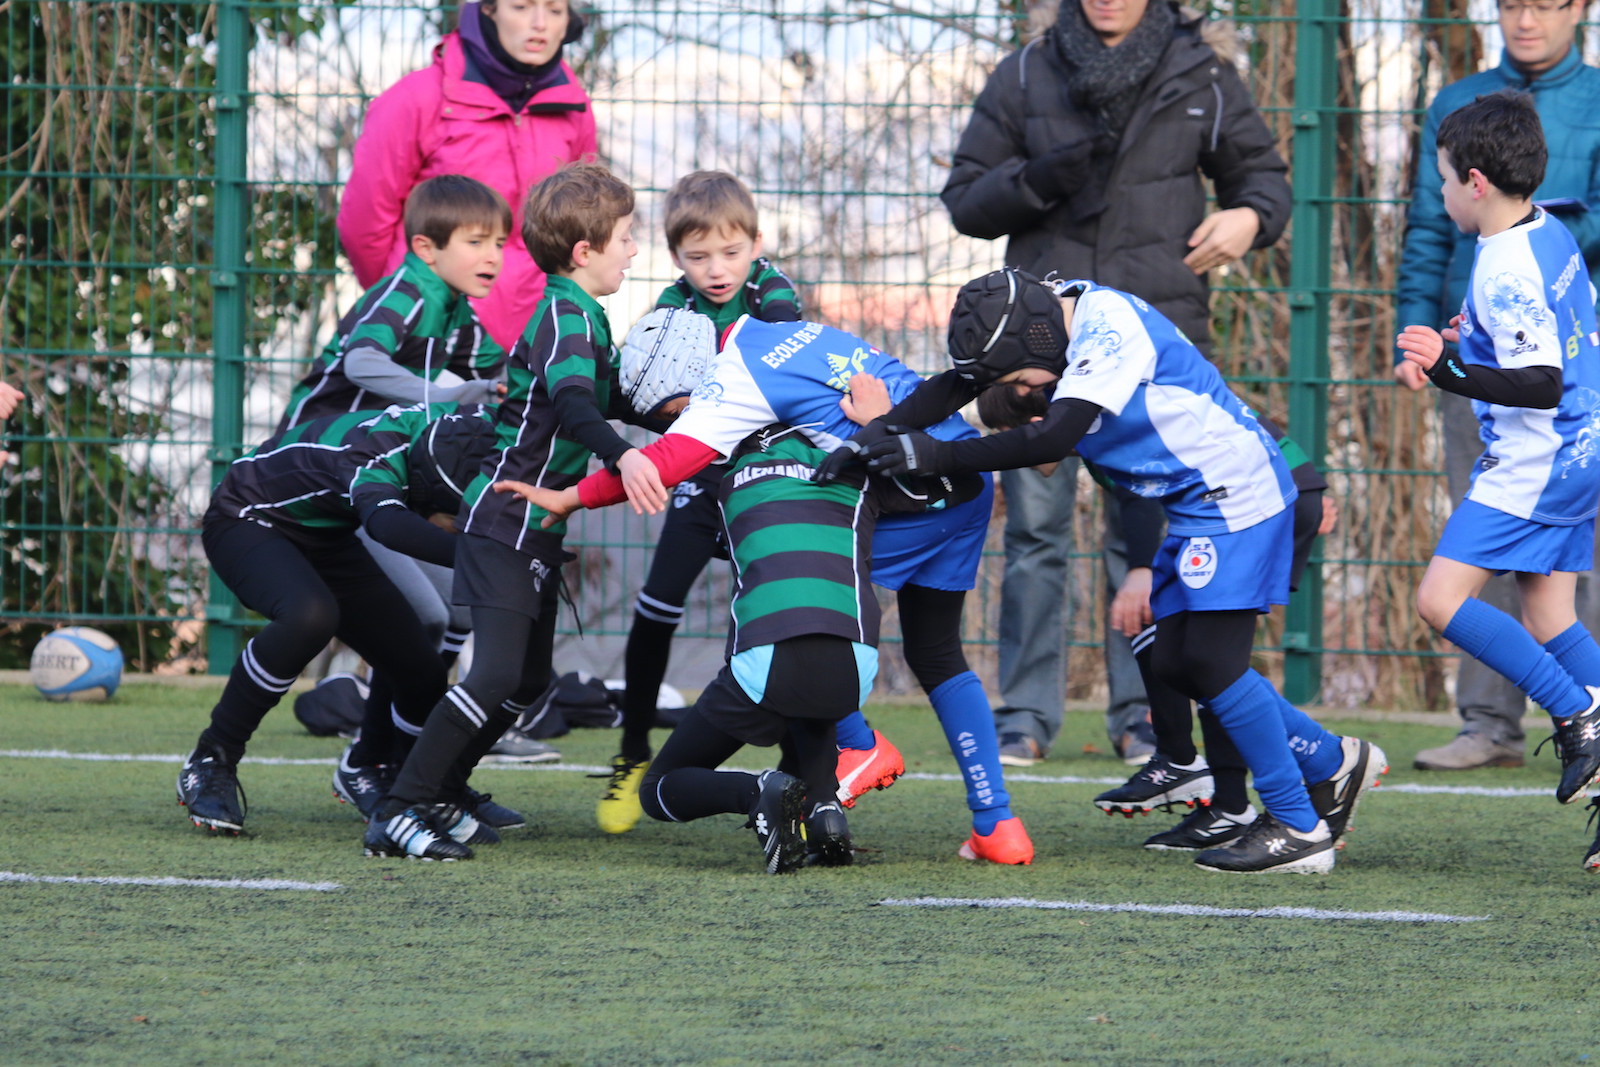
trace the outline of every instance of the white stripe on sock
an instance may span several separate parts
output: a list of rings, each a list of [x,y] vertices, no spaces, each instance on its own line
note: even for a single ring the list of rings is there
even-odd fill
[[[476,727],[481,728],[485,725],[487,717],[483,711],[461,685],[452,687],[445,696]]]
[[[266,691],[280,695],[288,690],[296,679],[292,677],[286,679],[273,676],[263,668],[253,651],[254,638],[245,647],[241,655],[241,662],[253,683]]]

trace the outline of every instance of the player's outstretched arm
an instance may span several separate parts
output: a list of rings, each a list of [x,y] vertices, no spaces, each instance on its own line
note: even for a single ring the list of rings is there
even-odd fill
[[[655,464],[638,449],[631,449],[620,457],[617,463],[617,469],[629,502],[636,514],[656,514],[665,509],[668,499],[668,494]]]
[[[541,520],[541,528],[548,528],[565,519],[573,512],[582,508],[577,489],[572,487],[561,490],[533,486],[518,480],[504,480],[493,483],[492,489],[497,492],[514,494],[549,513]]]
[[[1019,427],[976,439],[942,442],[919,432],[894,432],[864,446],[863,454],[870,472],[882,475],[913,474],[950,474],[1024,468],[1061,460],[1071,453],[1103,410],[1098,404],[1075,398],[1065,398],[1052,402],[1044,418]]]

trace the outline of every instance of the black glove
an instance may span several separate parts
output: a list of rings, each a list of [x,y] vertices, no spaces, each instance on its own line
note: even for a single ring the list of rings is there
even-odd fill
[[[922,475],[939,473],[938,467],[946,444],[919,431],[890,428],[891,434],[866,446],[863,453],[869,470],[873,474],[894,476],[903,474]]]
[[[854,440],[845,440],[818,465],[811,479],[813,483],[826,486],[842,479],[848,471],[864,463],[863,447]]]
[[[1081,189],[1091,176],[1091,157],[1095,154],[1096,141],[1094,137],[1087,136],[1055,148],[1025,164],[1021,173],[1022,180],[1042,199],[1051,200],[1068,198]]]

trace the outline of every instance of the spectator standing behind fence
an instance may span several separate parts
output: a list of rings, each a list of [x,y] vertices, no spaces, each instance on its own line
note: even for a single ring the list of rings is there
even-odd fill
[[[958,231],[980,238],[1009,237],[1005,262],[1041,276],[1092,277],[1147,299],[1210,355],[1208,272],[1278,239],[1289,217],[1287,166],[1229,59],[1230,35],[1163,0],[1066,0],[1048,31],[1001,62],[981,91],[942,196]],[[1025,766],[1044,756],[1060,729],[1064,696],[1064,590],[1071,545],[1077,463],[1071,461],[1047,476],[1028,469],[1004,472],[1006,569],[1001,598],[1000,687],[1005,706],[996,712],[1004,761]],[[1105,650],[1111,697],[1106,729],[1119,753],[1134,763],[1152,752],[1143,688],[1126,637],[1111,633]],[[1126,571],[1119,507],[1108,494],[1104,556],[1109,590],[1120,587]],[[1208,213],[1204,177],[1213,182],[1218,208]]]
[[[1437,161],[1437,132],[1443,118],[1478,97],[1508,87],[1531,93],[1549,146],[1548,166],[1533,198],[1563,222],[1575,237],[1592,279],[1600,286],[1600,127],[1593,119],[1600,111],[1600,71],[1584,64],[1574,40],[1588,4],[1555,0],[1508,0],[1497,7],[1505,48],[1499,66],[1442,88],[1428,109],[1418,150],[1415,182],[1397,282],[1397,328],[1419,325],[1441,330],[1462,306],[1477,244],[1477,235],[1460,231],[1446,213]],[[1459,735],[1447,744],[1418,752],[1414,765],[1431,771],[1523,765],[1525,742],[1521,723],[1526,699],[1515,685],[1473,658],[1463,658],[1457,678],[1456,698],[1463,725]],[[1444,454],[1451,498],[1458,503],[1467,492],[1474,463],[1483,450],[1478,421],[1468,397],[1437,390],[1444,431]],[[1486,604],[1509,614],[1518,614],[1513,578],[1506,575],[1492,580],[1479,596]],[[1589,573],[1578,580],[1577,614],[1591,632],[1600,628],[1600,596],[1595,595]],[[1414,391],[1424,388],[1428,380],[1418,365],[1404,360],[1396,348],[1395,378]]]
[[[0,381],[0,423],[7,421],[26,396],[23,392],[3,381]],[[0,447],[0,464],[5,461],[8,454],[4,449]]]
[[[585,23],[563,0],[486,0],[461,4],[459,28],[442,39],[431,66],[406,76],[372,102],[365,118],[337,219],[340,241],[364,289],[398,268],[408,249],[402,222],[406,197],[419,182],[442,173],[459,173],[474,177],[501,192],[515,213],[501,277],[491,293],[473,303],[490,335],[508,352],[514,345],[544,292],[545,276],[532,259],[521,236],[521,210],[529,188],[567,163],[595,155],[597,145],[591,102],[562,56],[562,46],[577,39]]]

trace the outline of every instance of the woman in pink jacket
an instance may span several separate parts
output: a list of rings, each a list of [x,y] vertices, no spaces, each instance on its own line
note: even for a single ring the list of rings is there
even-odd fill
[[[337,218],[339,237],[361,286],[368,288],[398,267],[408,250],[403,227],[404,202],[416,183],[444,173],[468,174],[498,190],[513,207],[513,231],[506,246],[504,268],[489,296],[472,302],[490,335],[509,352],[543,293],[545,277],[531,259],[520,234],[523,201],[528,188],[566,163],[594,155],[597,147],[591,102],[562,57],[562,46],[578,38],[584,22],[563,0],[486,0],[461,4],[459,28],[438,45],[432,66],[406,76],[370,104]]]

